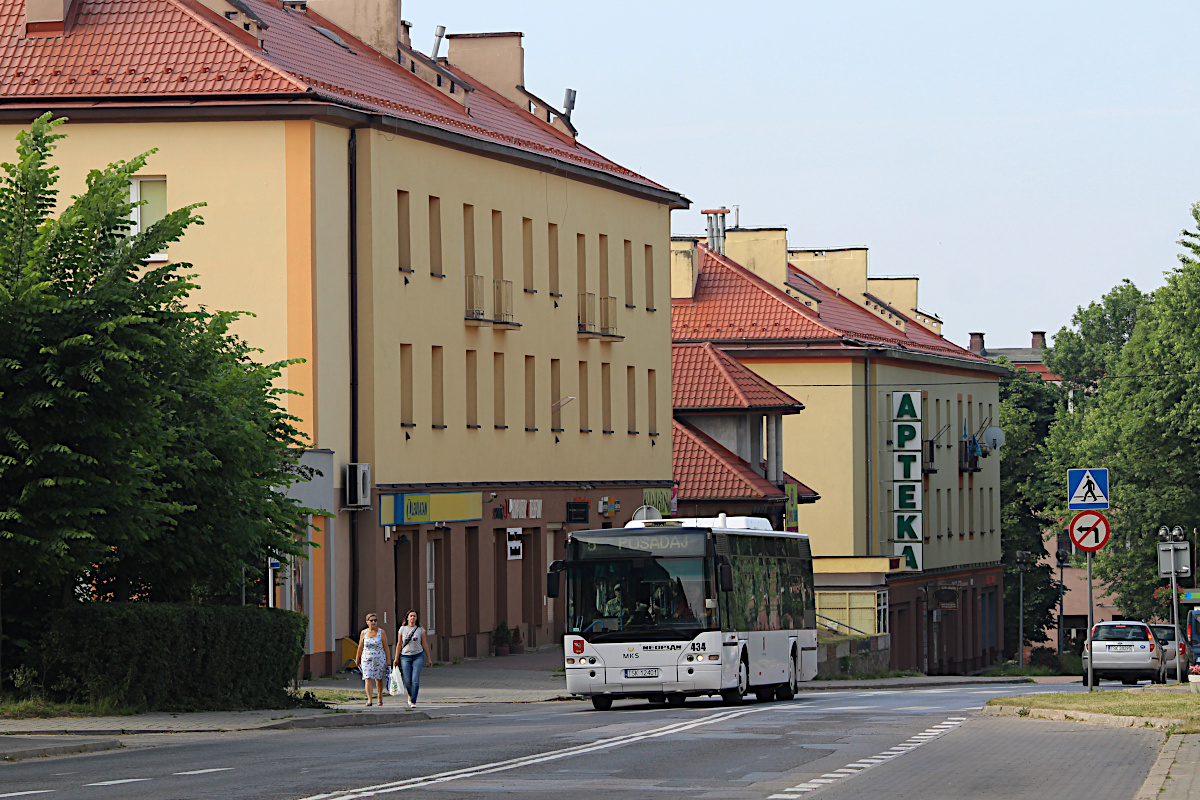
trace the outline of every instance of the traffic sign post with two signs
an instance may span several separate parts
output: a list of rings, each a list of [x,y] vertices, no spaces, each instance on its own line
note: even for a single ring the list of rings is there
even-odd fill
[[[1101,549],[1107,544],[1111,536],[1111,528],[1107,519],[1100,511],[1109,508],[1109,476],[1107,468],[1068,469],[1067,491],[1068,509],[1080,511],[1071,520],[1069,534],[1076,547],[1085,551],[1087,556],[1088,615],[1087,652],[1089,656],[1086,680],[1089,692],[1093,690],[1094,675],[1092,655],[1092,633],[1094,626],[1093,612],[1092,553]]]

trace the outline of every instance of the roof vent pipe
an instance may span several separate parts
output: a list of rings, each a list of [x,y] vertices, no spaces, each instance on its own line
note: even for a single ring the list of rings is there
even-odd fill
[[[575,90],[569,88],[565,90],[563,105],[564,112],[563,115],[566,119],[570,120],[572,114],[576,103],[576,90]]]
[[[437,60],[440,45],[445,34],[446,28],[442,25],[437,25],[435,32],[435,38],[432,50],[431,57],[433,60]]]
[[[709,248],[720,255],[724,255],[724,251],[726,227],[726,216],[730,210],[726,208],[722,207],[715,209],[709,209],[701,212],[707,216],[708,230],[708,242]]]
[[[714,218],[711,214],[706,215],[707,231],[707,244],[710,250],[716,252],[716,238]]]

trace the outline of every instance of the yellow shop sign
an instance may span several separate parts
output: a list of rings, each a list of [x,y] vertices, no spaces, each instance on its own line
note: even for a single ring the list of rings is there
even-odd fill
[[[457,492],[452,493],[402,494],[380,495],[380,526],[409,525],[430,522],[450,522],[482,520],[482,492]]]

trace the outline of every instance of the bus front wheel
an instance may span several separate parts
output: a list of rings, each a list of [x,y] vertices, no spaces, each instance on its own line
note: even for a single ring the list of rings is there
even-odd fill
[[[603,696],[593,696],[591,700],[595,710],[604,711],[609,710],[612,706],[613,701],[611,697]]]
[[[748,664],[743,660],[739,662],[738,675],[738,684],[736,688],[726,689],[721,692],[722,699],[725,704],[732,705],[741,703],[749,688]]]

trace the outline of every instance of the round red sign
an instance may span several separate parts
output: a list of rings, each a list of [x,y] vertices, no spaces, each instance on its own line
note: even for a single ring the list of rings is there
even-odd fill
[[[1110,525],[1106,517],[1098,511],[1092,510],[1087,510],[1079,513],[1071,520],[1069,532],[1073,543],[1079,548],[1086,551],[1097,551],[1102,548],[1108,543],[1111,533]]]

